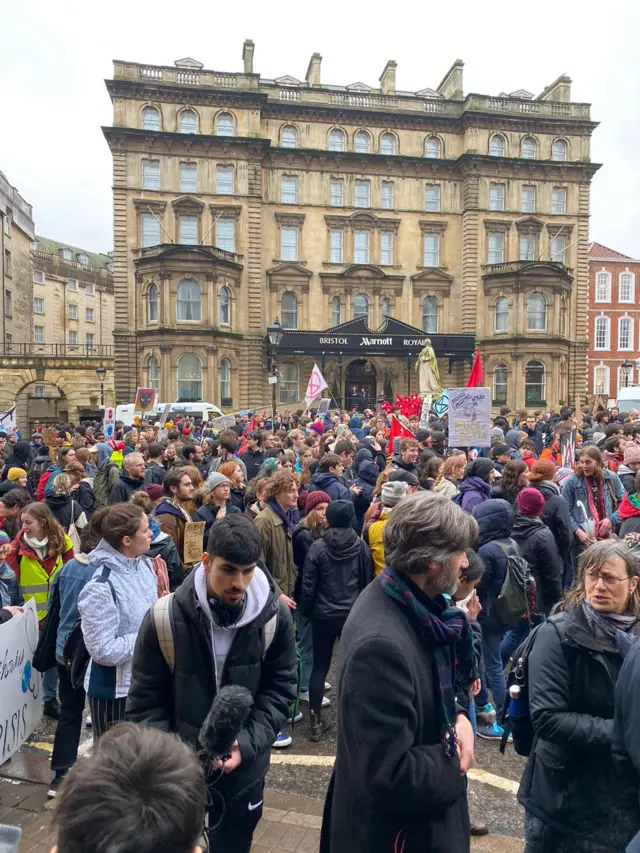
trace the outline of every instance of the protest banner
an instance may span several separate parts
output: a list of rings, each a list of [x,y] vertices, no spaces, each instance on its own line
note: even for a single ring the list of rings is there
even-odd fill
[[[491,388],[449,388],[449,447],[490,447],[491,393]]]
[[[42,675],[32,667],[33,655],[37,646],[39,630],[35,602],[31,598],[24,606],[24,612],[16,615],[0,626],[0,765],[6,761],[21,747],[40,720],[42,712]]]
[[[575,457],[577,433],[577,429],[573,429],[565,432],[560,435],[560,450],[562,463],[562,467],[573,469],[575,469]]]
[[[183,559],[184,565],[198,562],[202,559],[203,549],[203,541],[205,525],[204,521],[200,522],[186,522],[184,533]]]
[[[104,409],[103,428],[103,432],[105,437],[105,441],[108,441],[113,438],[115,426],[115,411],[113,407],[107,407]]]
[[[314,399],[328,386],[318,365],[314,363],[310,376],[306,392],[305,393],[305,404],[306,408],[309,408]]]
[[[442,393],[432,405],[432,409],[439,419],[440,418],[448,413],[449,401],[449,394],[448,389],[444,388]]]
[[[7,410],[1,413],[0,414],[0,429],[9,435],[16,431],[16,403]]]
[[[232,415],[226,415],[213,419],[212,424],[212,429],[217,432],[219,432],[225,429],[235,426],[235,415],[231,414]]]
[[[152,388],[144,388],[138,387],[136,393],[134,405],[134,412],[145,415],[152,414],[155,408],[157,400],[157,391]]]

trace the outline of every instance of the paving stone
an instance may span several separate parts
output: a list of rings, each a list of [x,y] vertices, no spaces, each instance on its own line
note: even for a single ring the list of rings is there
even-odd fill
[[[298,851],[298,846],[306,834],[306,828],[303,826],[290,825],[279,844],[280,851]]]
[[[279,847],[280,841],[284,836],[288,829],[288,827],[281,823],[267,822],[267,827],[261,839],[261,844],[268,847]]]

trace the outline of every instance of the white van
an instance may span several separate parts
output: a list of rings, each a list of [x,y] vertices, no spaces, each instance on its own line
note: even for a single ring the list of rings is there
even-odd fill
[[[129,404],[124,404],[116,406],[115,413],[115,417],[116,421],[122,421],[125,426],[132,426],[134,422],[134,418],[135,412],[133,403]]]
[[[224,413],[215,405],[207,402],[187,403],[180,403],[176,402],[171,404],[167,420],[174,421],[176,416],[183,418],[188,417],[192,419],[201,419],[206,422],[210,418],[221,417]],[[156,415],[159,419],[165,410],[166,403],[158,403],[155,409]]]
[[[640,411],[640,385],[635,385],[631,386],[623,387],[618,390],[618,395],[615,404],[619,411],[628,413],[633,409]]]

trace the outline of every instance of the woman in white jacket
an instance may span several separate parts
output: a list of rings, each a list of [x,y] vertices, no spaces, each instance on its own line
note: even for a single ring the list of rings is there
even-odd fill
[[[143,554],[150,548],[151,536],[147,517],[140,507],[132,504],[116,504],[106,508],[97,520],[102,539],[89,558],[89,564],[95,568],[95,572],[80,594],[78,604],[84,641],[91,658],[85,678],[85,687],[89,700],[93,724],[94,739],[98,737],[112,725],[124,720],[126,699],[128,694],[131,674],[131,663],[138,631],[145,614],[158,597],[158,582],[151,560]]]

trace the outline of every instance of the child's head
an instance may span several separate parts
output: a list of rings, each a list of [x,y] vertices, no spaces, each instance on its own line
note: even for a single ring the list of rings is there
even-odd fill
[[[482,558],[472,549],[467,549],[466,554],[469,564],[467,568],[461,570],[461,574],[458,585],[453,597],[455,601],[461,601],[467,598],[478,585],[484,572],[485,568]]]
[[[11,545],[11,540],[7,533],[4,530],[0,529],[0,564],[5,561],[7,556],[9,553]]]

